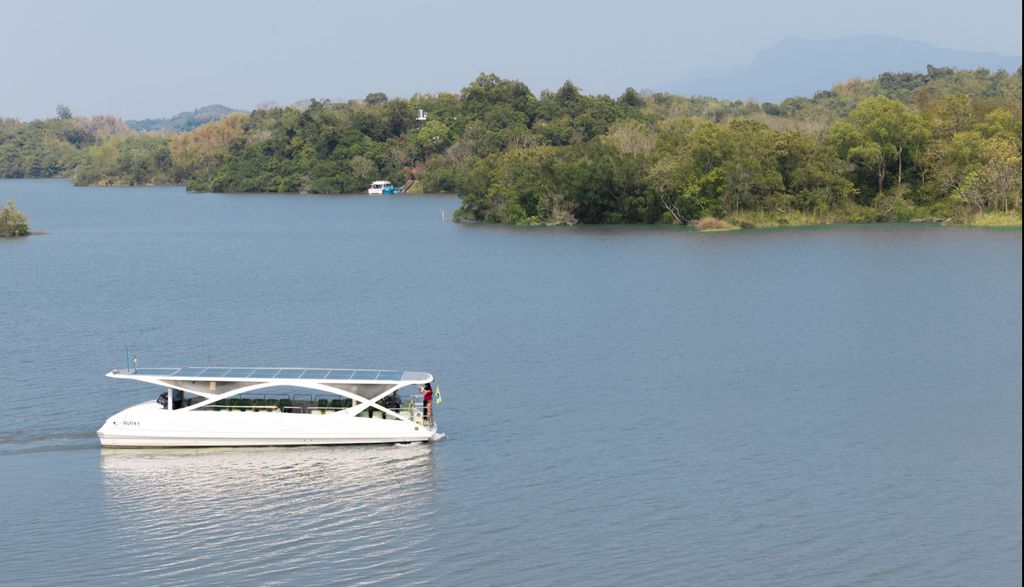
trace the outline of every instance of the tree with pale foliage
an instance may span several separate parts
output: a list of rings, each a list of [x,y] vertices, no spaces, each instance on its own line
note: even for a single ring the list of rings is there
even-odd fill
[[[170,141],[169,148],[174,164],[174,181],[184,182],[190,180],[205,180],[213,176],[216,167],[227,157],[231,143],[243,137],[249,116],[244,113],[232,113],[215,122],[201,126],[190,132],[176,135]]]
[[[349,166],[354,176],[360,181],[366,184],[376,180],[379,174],[379,170],[377,164],[371,159],[362,155],[356,155],[349,161]]]
[[[969,172],[954,191],[952,196],[955,201],[966,205],[975,213],[979,214],[989,211],[1001,211],[1005,213],[1012,209],[1019,209],[1021,204],[1021,178],[1022,160],[1020,152],[1011,142],[997,138],[986,141],[982,148],[983,164]]]

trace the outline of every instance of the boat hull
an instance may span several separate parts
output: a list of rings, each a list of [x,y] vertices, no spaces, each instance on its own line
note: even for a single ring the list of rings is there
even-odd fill
[[[244,437],[240,438],[218,437],[177,437],[135,436],[120,435],[106,437],[100,436],[101,447],[116,448],[188,448],[211,447],[247,447],[292,446],[345,445],[370,444],[386,444],[416,442],[430,442],[433,438],[403,438],[399,437],[355,438],[343,438],[339,437],[325,438],[292,437],[286,438],[268,438]]]
[[[110,418],[97,432],[101,446],[127,448],[333,445],[426,442],[437,439],[436,427],[402,420],[356,417],[344,412],[293,414],[276,412],[230,411],[165,410],[153,401],[123,410]]]

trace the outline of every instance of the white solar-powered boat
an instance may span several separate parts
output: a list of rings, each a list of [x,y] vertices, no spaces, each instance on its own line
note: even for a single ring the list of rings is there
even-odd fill
[[[358,444],[433,441],[444,437],[437,432],[432,415],[432,405],[423,401],[424,390],[429,388],[434,378],[430,373],[380,370],[326,369],[188,367],[184,368],[143,368],[110,371],[107,377],[140,381],[161,387],[165,390],[158,398],[128,408],[110,417],[97,433],[103,447],[190,447]]]

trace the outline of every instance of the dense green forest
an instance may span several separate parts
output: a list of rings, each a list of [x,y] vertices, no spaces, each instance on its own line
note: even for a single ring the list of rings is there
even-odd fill
[[[65,108],[55,119],[28,122],[0,120],[0,177],[70,177],[79,185],[183,184],[196,191],[336,193],[363,191],[373,179],[418,180],[425,191],[455,192],[462,197],[458,219],[510,223],[697,223],[720,227],[802,223],[934,219],[973,223],[1021,223],[1021,72],[962,71],[931,67],[924,74],[883,74],[873,80],[852,80],[809,98],[790,98],[779,104],[729,101],[627,90],[618,97],[585,95],[570,82],[537,96],[521,82],[483,74],[459,92],[391,99],[379,93],[344,103],[314,100],[300,107],[273,108],[232,114],[183,134],[134,133],[114,118],[74,118]],[[420,108],[428,113],[427,121],[416,120]]]

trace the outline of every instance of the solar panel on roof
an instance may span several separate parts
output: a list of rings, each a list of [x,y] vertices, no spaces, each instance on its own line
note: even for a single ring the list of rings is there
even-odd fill
[[[286,369],[266,368],[189,367],[185,368],[140,368],[136,371],[125,373],[151,377],[161,377],[183,379],[235,379],[239,380],[256,379],[296,379],[346,381],[401,381],[427,379],[431,376],[427,373],[386,370],[318,369]]]

